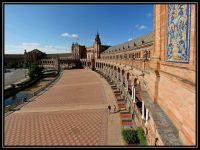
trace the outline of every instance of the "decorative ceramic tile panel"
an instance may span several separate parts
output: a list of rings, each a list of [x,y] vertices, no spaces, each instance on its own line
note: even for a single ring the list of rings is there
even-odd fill
[[[166,61],[173,62],[184,63],[188,63],[189,61],[189,57],[190,43],[189,45],[190,39],[190,9],[191,9],[189,4],[170,4],[166,7],[168,7],[167,12],[167,34],[166,41],[167,39],[166,52]]]

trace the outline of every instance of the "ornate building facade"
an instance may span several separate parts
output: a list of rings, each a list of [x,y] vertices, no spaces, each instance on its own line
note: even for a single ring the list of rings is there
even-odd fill
[[[195,145],[197,140],[196,135],[197,128],[196,123],[196,104],[195,100],[196,96],[196,47],[196,35],[197,31],[196,22],[196,8],[194,4],[154,4],[154,31],[145,35],[124,43],[110,47],[111,46],[102,45],[98,32],[95,38],[94,44],[90,47],[86,47],[78,44],[78,43],[72,45],[72,55],[62,57],[57,55],[60,61],[56,61],[50,57],[41,61],[43,65],[59,64],[59,62],[66,63],[70,60],[80,60],[82,64],[85,68],[94,68],[100,73],[108,77],[116,86],[126,100],[126,107],[134,117],[133,118],[137,126],[142,126],[145,132],[147,139],[149,145],[164,145],[168,146],[181,145]]]
[[[94,60],[96,61],[88,63],[89,59],[81,59],[82,64],[86,67],[91,68],[93,62],[98,73],[103,74],[114,83],[127,101],[126,106],[134,116],[134,120],[138,126],[142,126],[145,132],[147,139],[149,145],[164,145],[168,146],[181,145],[195,145],[197,140],[196,135],[197,128],[196,125],[196,108],[195,97],[196,93],[195,89],[196,85],[195,77],[196,57],[196,7],[192,4],[154,4],[154,30],[153,32],[128,42],[113,46],[101,53],[99,58]]]
[[[46,53],[44,53],[38,50],[39,49],[35,49],[29,52],[26,52],[26,49],[24,53],[25,57],[25,63],[29,64],[34,62],[35,63],[39,63],[40,60],[46,58],[47,54],[46,56]]]
[[[100,54],[106,50],[106,49],[110,47],[111,46],[106,45],[102,45],[101,42],[100,37],[98,32],[97,32],[94,43],[92,46],[88,47],[87,48],[87,59],[89,60],[93,59],[97,59],[100,58]]]
[[[72,55],[73,58],[75,59],[79,59],[86,58],[86,47],[81,45],[80,45],[76,42],[77,43],[73,43],[71,47]]]

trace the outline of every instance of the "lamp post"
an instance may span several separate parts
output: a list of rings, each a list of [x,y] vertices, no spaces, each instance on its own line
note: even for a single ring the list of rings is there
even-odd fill
[[[133,68],[133,62],[135,59],[135,55],[133,53],[132,60],[132,70]]]
[[[145,72],[144,74],[145,68],[145,62],[148,61],[147,54],[147,50],[145,48],[143,58],[144,66],[144,70],[141,72],[143,73],[138,76],[143,76],[144,78]]]
[[[145,62],[148,60],[147,55],[147,50],[145,48],[143,57],[144,67],[144,71],[145,69]]]

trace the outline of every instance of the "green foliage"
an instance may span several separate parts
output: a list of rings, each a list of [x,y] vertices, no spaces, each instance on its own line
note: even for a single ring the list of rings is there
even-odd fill
[[[135,144],[139,143],[142,147],[143,146],[147,145],[146,139],[144,135],[144,133],[142,127],[139,127],[135,130],[131,128],[125,129],[123,129],[122,134],[123,137],[127,144]]]
[[[22,67],[25,69],[29,66],[25,63],[23,63]]]
[[[11,84],[11,86],[13,89],[16,88],[15,84]]]
[[[143,146],[147,144],[146,139],[144,135],[143,129],[140,127],[139,127],[135,130],[137,130],[137,134],[140,142],[140,146],[141,145]]]
[[[138,142],[137,132],[134,130],[130,128],[131,129],[123,129],[122,134],[123,137],[127,144],[134,144]]]
[[[41,75],[42,73],[43,68],[38,66],[36,63],[32,63],[34,64],[31,64],[28,75],[29,75],[30,79],[31,77],[32,79],[37,77]]]
[[[7,66],[9,68],[17,68],[17,63],[8,63]]]

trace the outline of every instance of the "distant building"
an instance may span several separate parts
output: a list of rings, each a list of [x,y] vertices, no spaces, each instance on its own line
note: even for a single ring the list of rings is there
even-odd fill
[[[97,59],[100,58],[100,54],[106,50],[106,49],[110,47],[111,46],[103,45],[102,46],[101,42],[98,32],[97,32],[94,43],[92,46],[88,47],[87,48],[87,59],[89,60],[93,59]]]
[[[46,58],[47,54],[46,56],[46,53],[44,53],[38,50],[39,49],[35,49],[29,52],[26,52],[26,49],[24,53],[25,58],[24,62],[28,64],[35,63],[39,63],[40,60]]]
[[[73,58],[75,59],[79,59],[86,58],[86,47],[81,45],[80,45],[76,42],[77,43],[73,43],[71,47],[72,55]]]

